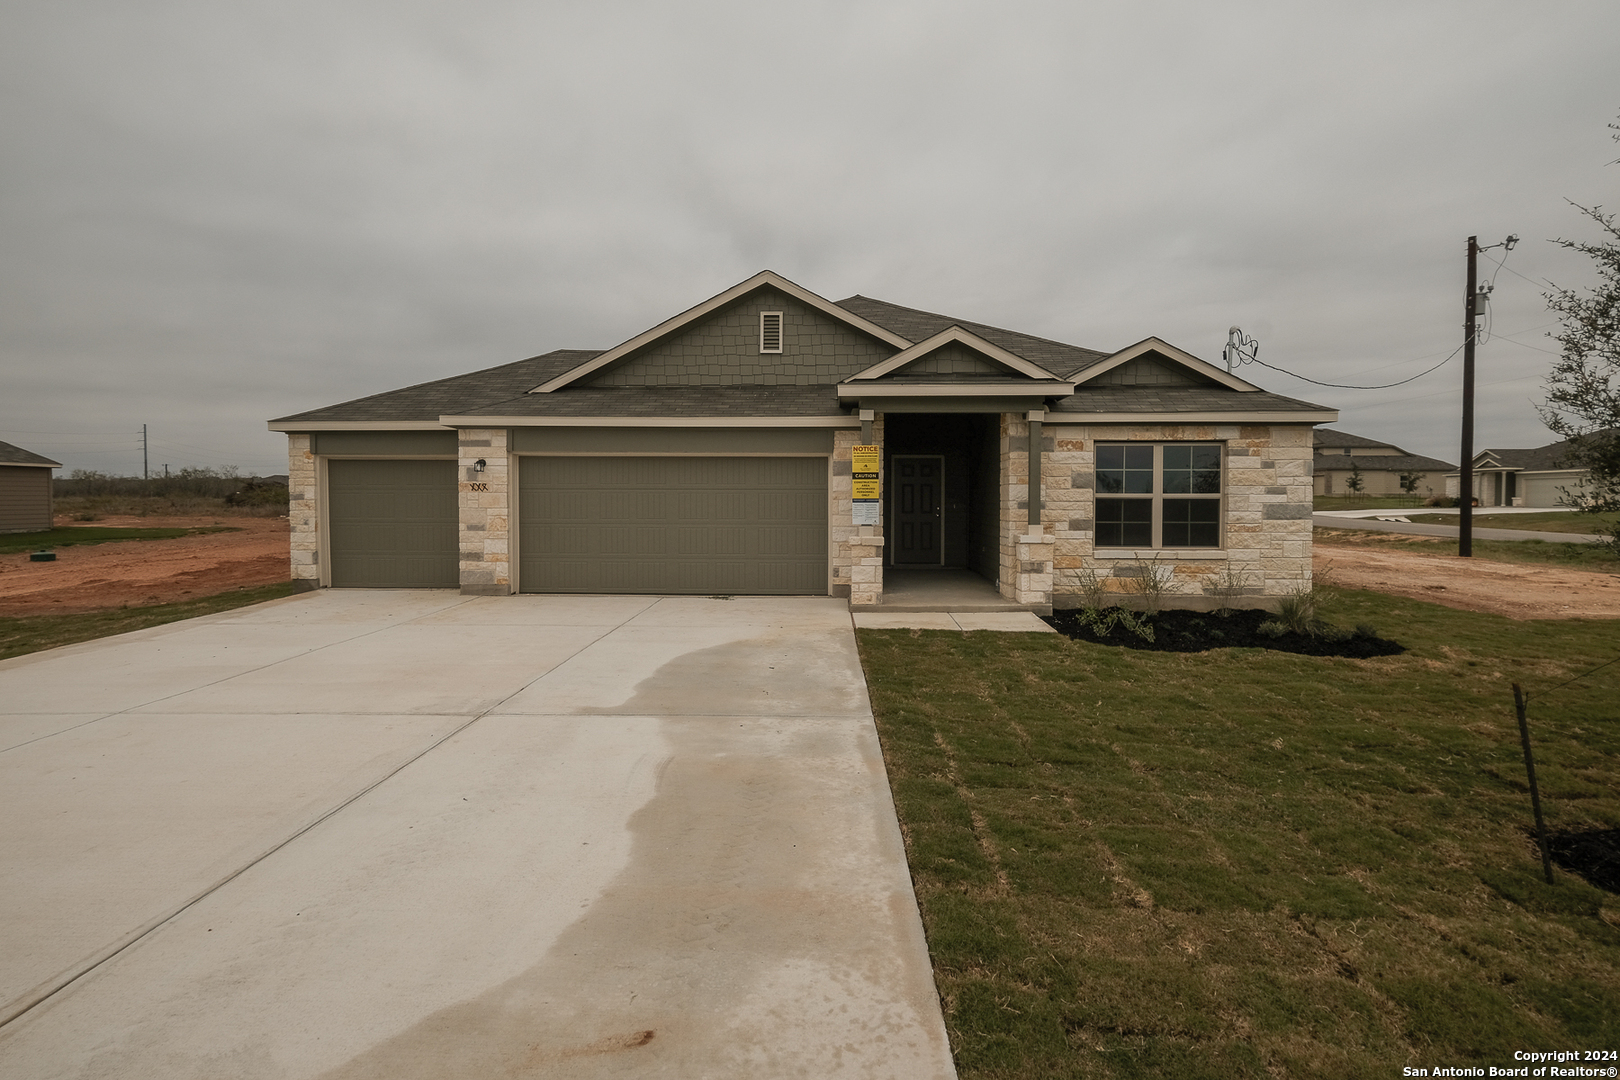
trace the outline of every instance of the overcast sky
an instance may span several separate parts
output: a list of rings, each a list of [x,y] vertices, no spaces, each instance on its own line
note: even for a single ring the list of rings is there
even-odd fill
[[[1616,204],[1620,151],[1606,126],[1620,114],[1620,3],[1266,3],[890,2],[530,2],[0,0],[0,437],[75,467],[139,475],[141,424],[149,424],[152,466],[234,465],[246,472],[285,472],[285,437],[266,432],[266,419],[561,348],[607,348],[767,267],[832,300],[857,293],[1111,351],[1154,334],[1217,364],[1232,324],[1261,341],[1259,359],[1329,383],[1390,383],[1438,362],[1460,345],[1465,238],[1524,237],[1495,280],[1493,338],[1479,349],[1478,447],[1552,442],[1533,411],[1552,354],[1541,281],[1584,286],[1592,268],[1547,240],[1596,234],[1567,202]],[[1459,449],[1461,361],[1390,391],[1332,390],[1251,366],[1241,373],[1267,389],[1340,408],[1342,428],[1455,462]]]

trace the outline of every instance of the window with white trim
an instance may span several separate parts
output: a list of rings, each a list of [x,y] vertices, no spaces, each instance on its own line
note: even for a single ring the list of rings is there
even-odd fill
[[[1205,443],[1097,443],[1096,450],[1095,548],[1220,548],[1222,532],[1222,445]]]
[[[760,312],[760,353],[783,353],[783,312]]]

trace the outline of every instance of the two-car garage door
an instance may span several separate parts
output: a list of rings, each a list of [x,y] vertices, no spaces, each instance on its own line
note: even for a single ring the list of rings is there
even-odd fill
[[[673,594],[826,594],[828,573],[827,462],[825,457],[543,457],[523,457],[519,470],[519,584],[524,592],[668,593]]]

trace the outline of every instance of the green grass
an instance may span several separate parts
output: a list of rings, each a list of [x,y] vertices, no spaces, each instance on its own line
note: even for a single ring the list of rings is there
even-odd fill
[[[172,603],[114,609],[90,613],[36,616],[0,617],[0,659],[114,635],[185,619],[225,611],[290,595],[295,591],[294,583],[289,581],[263,586],[234,590],[205,597]]]
[[[44,532],[0,535],[0,554],[27,552],[82,545],[94,545],[115,542],[155,540],[240,530],[229,526],[220,526],[185,528],[133,528],[86,526],[82,527],[58,527]]]
[[[1617,523],[1613,515],[1598,515],[1567,511],[1549,511],[1545,513],[1507,514],[1482,512],[1477,509],[1471,518],[1475,527],[1488,528],[1520,529],[1534,531],[1593,534],[1613,533]],[[1410,521],[1433,524],[1458,525],[1457,513],[1443,514],[1408,514]]]
[[[1473,557],[1500,562],[1541,565],[1554,565],[1600,572],[1620,572],[1620,559],[1605,546],[1591,543],[1530,540],[1522,541],[1491,540],[1475,537],[1472,542]],[[1313,543],[1325,547],[1338,545],[1362,548],[1375,547],[1443,555],[1456,555],[1458,540],[1454,537],[1436,537],[1346,529],[1316,527],[1313,531]],[[1324,557],[1331,559],[1331,552],[1324,552]]]
[[[1620,621],[1519,622],[1370,593],[1344,592],[1330,600],[1334,622],[1371,624],[1409,645],[1409,654],[1369,661],[1309,658],[1247,649],[1174,656],[1075,643],[1054,635],[860,630],[859,642],[957,1065],[963,1077],[1394,1077],[1404,1065],[1512,1065],[1516,1049],[1620,1046],[1620,900],[1560,871],[1552,887],[1541,882],[1509,683],[1526,684],[1545,806],[1553,828],[1620,827],[1620,665],[1550,693],[1553,686],[1620,653]]]

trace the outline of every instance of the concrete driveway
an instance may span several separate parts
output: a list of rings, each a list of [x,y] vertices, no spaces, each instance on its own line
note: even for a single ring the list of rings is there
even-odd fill
[[[833,598],[469,597],[443,592],[328,591],[0,663],[0,1077],[938,1077],[954,1075],[846,607]]]

